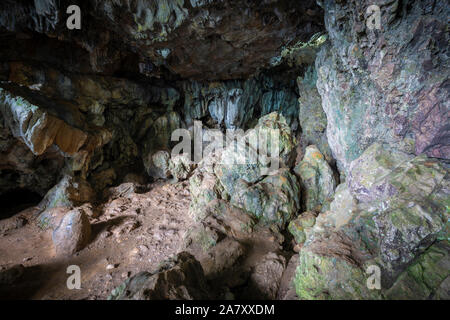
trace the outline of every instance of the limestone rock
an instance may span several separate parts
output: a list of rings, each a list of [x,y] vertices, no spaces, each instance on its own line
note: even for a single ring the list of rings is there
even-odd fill
[[[294,280],[296,270],[299,262],[299,258],[298,254],[292,256],[289,260],[288,264],[283,274],[277,296],[277,300],[298,300],[298,297],[295,291]]]
[[[219,163],[214,169],[215,173],[224,187],[227,193],[233,194],[236,182],[241,179],[249,183],[254,183],[272,171],[276,171],[280,167],[289,167],[293,162],[295,155],[295,149],[296,141],[289,126],[283,116],[275,112],[260,118],[258,124],[254,129],[246,133],[242,138],[238,138],[236,143],[226,147],[219,157]],[[261,153],[266,153],[264,156],[260,156]]]
[[[286,267],[286,259],[282,256],[273,252],[266,254],[256,266],[250,277],[250,285],[248,289],[250,297],[266,299],[272,300],[276,298],[284,271]]]
[[[204,84],[195,81],[183,82],[183,89],[185,93],[184,111],[186,123],[190,126],[195,119],[200,120],[209,114],[214,121],[217,128],[224,127],[228,129],[245,129],[253,126],[255,113],[260,109],[262,116],[275,112],[283,115],[290,127],[296,130],[298,126],[298,119],[297,96],[289,79],[264,74],[262,75],[253,77],[245,81],[241,80],[227,81],[220,82],[216,81]]]
[[[282,228],[291,220],[296,216],[297,212],[300,208],[300,190],[298,181],[295,175],[291,174],[288,169],[280,169],[276,174],[268,176],[261,181],[253,185],[249,185],[244,181],[240,181],[236,183],[235,191],[231,198],[230,202],[234,205],[245,210],[264,222],[268,224],[276,224]]]
[[[181,155],[172,156],[169,162],[169,168],[170,174],[173,178],[174,180],[178,182],[179,181],[186,180],[190,175],[195,168],[195,164],[190,160],[190,155],[183,154]]]
[[[381,30],[367,28],[367,8],[374,3],[370,0],[358,1],[342,1],[324,0],[319,3],[324,8],[326,25],[330,41],[322,48],[316,61],[316,67],[318,75],[317,87],[322,97],[322,104],[328,120],[327,131],[328,141],[339,166],[343,172],[347,173],[351,162],[362,154],[364,150],[375,142],[385,143],[397,150],[417,155],[425,153],[430,157],[446,159],[450,157],[448,118],[450,109],[447,86],[449,69],[448,60],[448,35],[446,28],[449,10],[445,3],[429,0],[411,3],[396,1],[382,2]]]
[[[237,239],[244,238],[252,232],[257,222],[254,216],[247,212],[235,206],[224,200],[212,200],[205,209],[205,211],[207,216],[204,222],[230,237],[237,238]]]
[[[61,206],[57,206],[55,207],[51,207],[47,209],[40,214],[39,215],[37,219],[37,223],[39,227],[43,230],[45,230],[49,229],[54,230],[60,225],[61,221],[66,214],[71,211],[71,207]]]
[[[200,164],[190,180],[190,188],[192,196],[191,213],[201,220],[209,215],[211,210],[216,210],[215,205],[222,205],[216,201],[212,207],[208,207],[211,202],[217,200],[225,200],[249,213],[268,224],[276,224],[281,227],[285,226],[287,222],[294,218],[300,207],[300,187],[297,178],[285,167],[292,163],[295,152],[295,139],[283,116],[276,113],[272,113],[261,118],[254,130],[249,131],[243,136],[237,138],[236,143],[230,145],[226,148],[211,155]],[[267,137],[267,140],[260,139],[259,145],[257,136]],[[278,143],[278,149],[272,148],[271,145]],[[266,157],[258,157],[266,150]],[[279,139],[273,139],[276,135]]]
[[[329,212],[318,215],[315,226],[307,233],[307,238],[300,253],[300,261],[295,282],[298,296],[302,299],[375,299],[388,298],[395,299],[407,296],[420,299],[437,294],[442,283],[449,275],[448,268],[443,271],[436,271],[437,266],[446,264],[448,254],[449,182],[448,170],[435,160],[420,156],[401,162],[393,162],[388,159],[400,159],[404,154],[389,154],[376,145],[370,148],[351,164],[364,180],[364,170],[358,171],[365,164],[380,161],[384,164],[378,168],[384,172],[376,177],[371,177],[372,172],[366,172],[370,178],[366,188],[353,188],[355,180],[349,179],[347,186],[339,186]],[[366,271],[369,266],[377,266],[381,272],[381,290],[369,290]],[[432,282],[429,278],[428,274],[437,275]],[[426,286],[428,290],[414,290]],[[416,270],[420,270],[421,276],[415,274]],[[359,202],[355,200],[356,196],[363,200]],[[370,188],[374,185],[382,186],[378,188]]]
[[[170,176],[169,166],[170,156],[169,152],[165,151],[159,151],[149,156],[147,161],[143,163],[145,163],[146,168],[149,175],[156,178],[161,178],[166,179]]]
[[[74,209],[66,214],[62,219],[58,227],[52,232],[52,238],[57,254],[64,255],[71,255],[81,250],[89,243],[91,235],[91,226],[87,216],[83,210]]]
[[[290,222],[288,228],[289,232],[293,235],[295,240],[298,244],[302,244],[306,241],[307,233],[314,225],[316,221],[316,214],[313,212],[304,212],[295,219]]]
[[[201,221],[208,215],[207,208],[213,200],[221,199],[225,196],[223,187],[213,172],[208,171],[208,167],[200,165],[189,180],[189,187],[192,198],[189,211],[196,221]]]
[[[118,287],[114,289],[108,299],[114,300],[191,300],[208,299],[210,295],[202,267],[198,261],[193,256],[186,252],[182,252],[173,259],[167,260],[158,271],[152,273],[146,272],[142,272],[128,279]]]
[[[199,260],[203,268],[205,275],[207,279],[213,279],[221,276],[225,272],[230,270],[246,252],[245,247],[237,241],[227,237],[216,244],[207,251],[205,257]]]
[[[2,112],[0,112],[0,151],[2,155],[0,158],[0,195],[11,190],[11,186],[18,188],[30,190],[42,196],[55,184],[64,164],[64,158],[55,147],[50,147],[45,154],[38,156],[34,155],[24,142],[14,137],[10,129],[5,120]]]
[[[334,161],[331,149],[329,147],[326,133],[327,123],[326,115],[322,107],[322,99],[316,87],[317,77],[317,72],[314,66],[309,66],[302,77],[297,77],[297,83],[299,94],[298,102],[299,106],[299,123],[302,131],[301,140],[302,151],[305,152],[308,145],[316,145],[325,158],[328,163],[332,163]]]
[[[66,175],[63,179],[49,191],[39,205],[42,210],[44,210],[56,207],[75,207],[84,203],[93,201],[95,198],[95,193],[87,181],[79,178]]]
[[[420,156],[413,159],[399,152],[391,152],[378,144],[374,144],[365,151],[364,155],[352,162],[350,166],[351,172],[348,178],[348,185],[351,190],[357,199],[362,202],[370,202],[376,200],[381,200],[400,193],[411,194],[422,194],[422,196],[428,196],[441,184],[448,171],[437,162],[429,160],[425,156]]]
[[[63,121],[42,110],[41,108],[20,97],[14,95],[0,88],[0,111],[3,113],[10,128],[15,137],[21,138],[35,155],[41,155],[53,144],[57,145],[60,150],[70,155],[72,155],[79,151],[87,139],[87,135],[82,131],[69,125]]]
[[[316,146],[312,145],[307,147],[303,160],[295,167],[294,171],[300,178],[304,193],[306,210],[312,210],[322,206],[326,207],[331,202],[336,186],[336,180],[332,170],[322,154]]]

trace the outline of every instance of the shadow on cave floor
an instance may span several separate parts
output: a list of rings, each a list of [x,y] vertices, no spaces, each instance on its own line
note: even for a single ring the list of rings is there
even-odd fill
[[[25,209],[37,205],[43,199],[40,195],[32,191],[25,189],[18,188],[7,191],[0,196],[0,220],[5,219],[11,217]]]
[[[28,267],[10,269],[0,273],[0,300],[26,300],[31,299],[50,282],[54,273],[61,269],[60,264],[49,264],[45,265],[39,265]]]

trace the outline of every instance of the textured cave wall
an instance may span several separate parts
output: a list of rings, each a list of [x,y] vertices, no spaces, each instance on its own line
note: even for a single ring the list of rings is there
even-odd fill
[[[448,4],[444,1],[330,1],[319,1],[325,12],[325,21],[330,41],[321,51],[316,62],[318,77],[317,86],[322,97],[323,107],[328,119],[328,142],[343,172],[348,172],[350,162],[362,154],[364,150],[374,142],[386,143],[394,149],[417,155],[423,153],[429,156],[445,160],[450,159],[450,146],[449,63]],[[372,3],[381,7],[381,30],[369,30],[366,25],[366,10]]]
[[[170,134],[175,128],[190,128],[195,120],[201,120],[210,127],[225,129],[248,128],[256,124],[256,119],[273,111],[281,112],[294,130],[299,130],[298,90],[295,80],[315,58],[315,49],[301,47],[315,34],[323,30],[323,12],[313,1],[293,2],[286,1],[132,1],[1,1],[0,6],[0,36],[3,44],[0,53],[0,101],[4,131],[10,144],[15,140],[29,150],[25,164],[10,160],[2,173],[12,170],[22,178],[5,178],[4,186],[11,185],[10,181],[24,179],[23,172],[31,172],[39,159],[58,157],[58,166],[37,175],[47,182],[38,191],[43,192],[66,174],[80,176],[98,190],[121,181],[128,172],[144,173],[147,158],[159,150],[171,150]],[[78,3],[82,13],[82,30],[66,29],[66,7]],[[33,185],[30,177],[20,184]],[[8,154],[13,152],[10,147],[4,147]]]
[[[13,136],[9,128],[5,123],[2,113],[0,111],[0,152],[2,155],[0,158],[0,195],[14,188],[19,189],[19,188],[28,189],[42,196],[56,183],[60,171],[64,164],[64,157],[53,148],[44,155],[40,156],[35,156],[23,142]]]
[[[311,35],[323,29],[323,18],[322,11],[313,0],[294,2],[285,0],[267,1],[242,0],[229,2],[220,0],[214,1],[155,0],[149,1],[114,1],[108,0],[88,1],[67,1],[42,0],[33,2],[19,1],[3,1],[0,5],[0,26],[11,32],[34,31],[46,34],[61,41],[75,43],[88,52],[89,68],[96,72],[115,73],[125,62],[127,71],[142,72],[151,76],[168,75],[163,71],[167,69],[173,74],[185,78],[200,80],[218,80],[247,78],[258,70],[269,67],[272,60],[283,45],[300,40],[307,41]],[[66,19],[65,8],[75,3],[81,7],[83,18],[81,31],[69,31],[65,26]]]

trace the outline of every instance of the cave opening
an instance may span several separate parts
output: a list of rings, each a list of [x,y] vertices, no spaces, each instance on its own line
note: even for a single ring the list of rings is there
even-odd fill
[[[43,198],[37,193],[25,188],[16,188],[7,191],[0,195],[0,206],[2,209],[0,212],[0,220],[9,218],[20,212],[25,209],[37,205]]]

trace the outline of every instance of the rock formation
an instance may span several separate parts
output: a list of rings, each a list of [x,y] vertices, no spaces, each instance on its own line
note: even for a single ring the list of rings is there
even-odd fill
[[[450,139],[448,6],[445,1],[355,0],[256,1],[194,0],[64,0],[6,1],[0,2],[0,205],[0,281],[11,288],[11,297],[123,299],[449,299],[450,280],[449,239],[450,176]],[[54,274],[60,260],[87,268],[82,293],[69,293],[60,284],[46,283],[37,266],[47,265]],[[67,27],[69,4],[80,8],[81,30]]]

